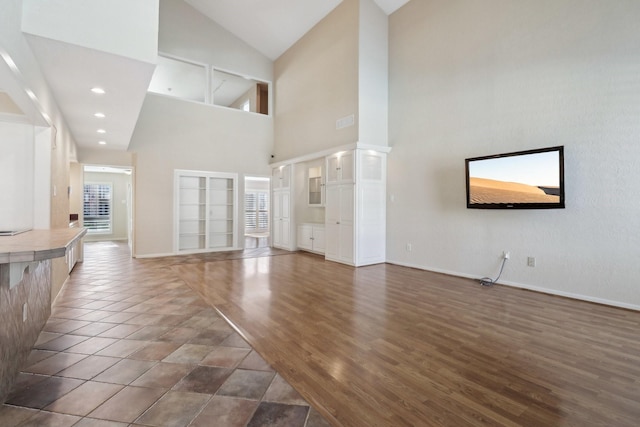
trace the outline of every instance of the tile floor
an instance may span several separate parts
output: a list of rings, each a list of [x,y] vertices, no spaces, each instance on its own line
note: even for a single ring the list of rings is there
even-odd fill
[[[54,305],[51,316],[40,335],[7,401],[0,408],[0,426],[112,427],[123,426],[241,426],[328,427],[328,423],[292,388],[210,307],[193,291],[167,269],[163,270],[154,263],[131,259],[126,244],[110,242],[85,243],[85,262],[77,265]]]

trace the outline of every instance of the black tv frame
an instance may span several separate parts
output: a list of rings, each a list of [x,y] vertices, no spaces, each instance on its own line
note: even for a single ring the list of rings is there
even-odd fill
[[[513,152],[469,158],[465,159],[466,189],[466,200],[467,208],[474,209],[561,209],[565,208],[564,162],[564,146],[555,146],[549,147]],[[471,203],[469,165],[470,162],[482,160],[502,158],[541,153],[558,151],[559,165],[559,201],[551,203]]]

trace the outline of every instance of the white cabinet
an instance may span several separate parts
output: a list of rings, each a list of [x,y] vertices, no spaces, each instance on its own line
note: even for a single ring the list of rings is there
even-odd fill
[[[295,250],[295,242],[293,238],[292,228],[293,224],[292,219],[292,206],[291,201],[292,187],[291,183],[292,175],[292,165],[285,165],[273,169],[272,174],[272,211],[273,215],[271,235],[272,233],[272,246],[279,248],[289,250]]]
[[[328,185],[326,191],[326,202],[325,219],[326,235],[325,254],[327,259],[338,261],[350,264],[354,263],[354,184],[343,184],[339,185]]]
[[[331,155],[326,158],[326,184],[354,183],[355,161],[354,151],[344,151]]]
[[[237,249],[237,235],[236,231],[237,217],[237,174],[179,170],[174,171],[175,224],[174,251],[178,253],[187,253]]]
[[[291,227],[291,205],[290,190],[274,190],[272,199],[273,199],[273,232],[272,240],[273,246],[285,249],[290,249],[291,245],[291,235],[290,231]]]
[[[305,250],[321,254],[325,254],[325,227],[321,224],[303,224],[298,226],[297,231],[297,243],[298,249]]]
[[[327,177],[325,211],[326,248],[325,253],[327,259],[357,266],[386,262],[386,153],[373,150],[357,149],[349,152],[327,157]],[[335,172],[328,171],[332,164]]]
[[[292,171],[292,165],[283,165],[272,170],[272,187],[274,190],[279,189],[288,189],[291,187]]]
[[[321,165],[316,167],[312,167],[308,169],[307,190],[307,201],[309,206],[318,207],[324,206],[325,198],[325,185],[323,181],[323,174]]]

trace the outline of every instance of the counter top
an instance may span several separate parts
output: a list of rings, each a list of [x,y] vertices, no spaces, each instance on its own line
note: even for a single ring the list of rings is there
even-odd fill
[[[65,256],[68,248],[76,241],[84,236],[87,232],[87,228],[60,228],[62,229],[40,230],[33,230],[12,236],[0,236],[0,264],[19,262],[29,262],[61,257]]]

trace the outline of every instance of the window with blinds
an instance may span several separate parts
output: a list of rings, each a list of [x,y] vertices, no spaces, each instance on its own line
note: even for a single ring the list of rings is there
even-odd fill
[[[269,227],[268,218],[268,204],[269,206],[268,192],[264,191],[252,191],[245,193],[245,228],[246,232],[267,232]]]
[[[108,234],[112,233],[112,183],[85,183],[84,188],[83,208],[84,220],[84,225],[88,233],[97,234]]]

